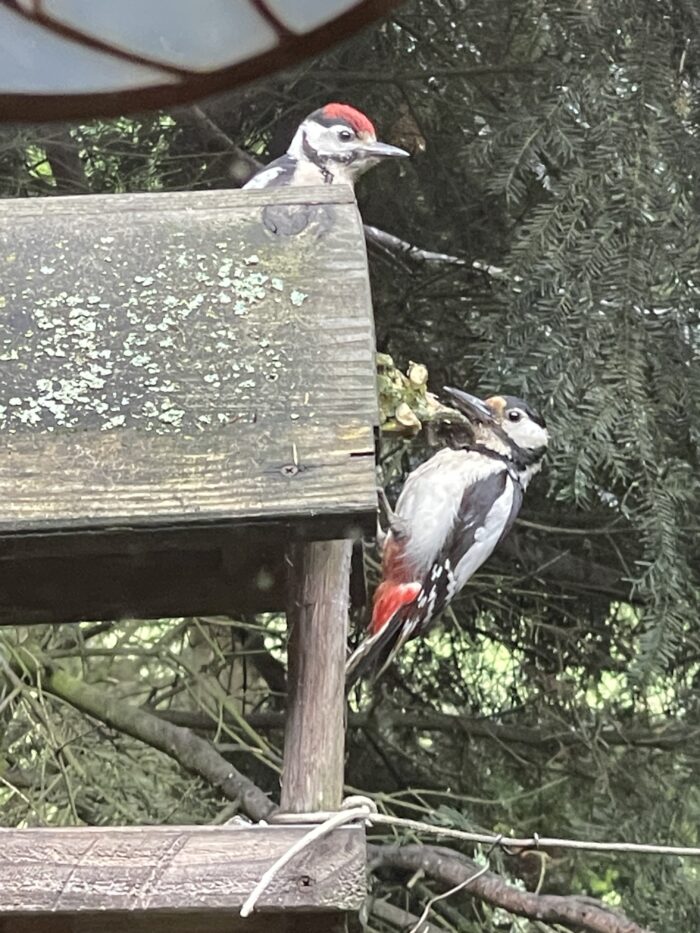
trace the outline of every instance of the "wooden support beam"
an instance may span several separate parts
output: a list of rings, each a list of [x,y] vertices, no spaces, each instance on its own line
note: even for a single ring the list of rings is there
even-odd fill
[[[294,812],[335,809],[340,806],[344,781],[344,715],[345,709],[344,678],[352,541],[338,540],[295,546],[290,552],[290,604],[288,612],[289,641],[288,646],[288,703],[281,799],[282,809]]]
[[[160,933],[188,933],[196,929],[259,932],[264,929],[291,930],[294,917],[303,918],[303,930],[329,931],[328,917],[337,917],[336,911],[358,910],[365,895],[365,834],[361,827],[344,827],[297,855],[263,893],[253,917],[241,922],[236,914],[264,871],[307,831],[309,827],[219,827],[151,827],[0,830],[0,933],[86,932],[90,930]],[[321,912],[326,921],[316,926],[309,919],[309,913]],[[273,921],[263,922],[265,913],[278,912]]]
[[[154,914],[133,913],[109,914],[88,913],[69,916],[44,915],[35,917],[16,917],[5,919],[0,918],[0,933],[299,933],[331,933],[327,913],[305,914],[301,920],[297,915],[280,913],[255,915],[242,920],[235,914],[204,914],[187,912]]]
[[[255,915],[241,920],[236,914],[193,913],[189,912],[148,914],[123,912],[112,914],[83,913],[71,916],[44,915],[33,917],[14,917],[0,920],[0,933],[299,933],[331,933],[327,913],[304,914],[302,919],[297,915],[280,913]]]
[[[289,551],[290,571],[288,621],[288,699],[281,795],[281,808],[294,812],[339,808],[342,798],[344,771],[345,706],[344,679],[352,543],[349,539],[296,545]],[[337,913],[328,917],[324,933],[345,933],[347,928],[344,914]],[[296,933],[308,933],[305,921],[293,928]]]

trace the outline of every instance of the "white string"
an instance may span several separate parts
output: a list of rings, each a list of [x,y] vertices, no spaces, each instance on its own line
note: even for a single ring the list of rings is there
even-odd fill
[[[425,822],[378,813],[375,800],[361,795],[347,797],[339,811],[321,811],[306,813],[277,813],[268,819],[270,823],[293,825],[317,824],[311,830],[293,844],[266,870],[240,910],[240,916],[245,918],[251,914],[260,897],[283,867],[299,853],[340,826],[357,821],[379,825],[390,825],[460,840],[508,849],[560,848],[604,852],[622,852],[640,854],[700,857],[700,847],[692,847],[624,842],[600,842],[539,836],[536,832],[530,838],[520,838],[458,830]],[[433,903],[456,892],[474,881],[488,870],[488,864],[455,887],[429,901],[419,921],[409,933],[417,933],[419,927],[426,919]]]
[[[557,848],[603,852],[622,852],[640,854],[700,857],[700,847],[695,847],[613,841],[595,841],[541,836],[535,832],[531,837],[519,838],[493,834],[471,832],[376,812],[376,806],[373,800],[359,795],[348,799],[353,801],[353,806],[371,806],[375,811],[366,813],[363,818],[373,825],[388,825],[406,828],[434,835],[487,845],[502,844],[505,848],[520,849]],[[279,813],[270,818],[272,822],[285,824],[320,823],[332,816],[335,811],[320,811],[312,813],[300,814]]]
[[[348,798],[343,805],[345,809],[329,814],[327,818],[286,850],[265,872],[244,903],[240,911],[240,916],[244,918],[250,915],[260,897],[283,867],[300,852],[338,827],[353,821],[365,818],[372,813],[370,807],[364,802],[365,798],[360,798],[363,802],[356,806],[351,806],[355,798]],[[288,814],[292,816],[301,816],[298,814]],[[373,807],[375,802],[371,801]]]

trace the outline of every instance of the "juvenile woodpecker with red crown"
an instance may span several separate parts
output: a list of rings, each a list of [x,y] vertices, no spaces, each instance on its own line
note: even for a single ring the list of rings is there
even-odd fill
[[[346,104],[330,103],[312,113],[300,124],[286,153],[262,169],[243,188],[250,189],[289,186],[303,186],[338,183],[354,185],[359,176],[386,158],[407,157],[409,153],[395,146],[378,141],[373,124],[362,112]]]
[[[470,421],[473,437],[455,447],[443,448],[409,475],[389,520],[390,529],[383,544],[382,580],[375,593],[370,634],[347,660],[346,677],[348,686],[367,674],[379,675],[409,639],[422,635],[502,541],[515,521],[531,478],[540,470],[549,439],[544,420],[523,399],[499,394],[483,401],[457,389],[445,388],[452,403]]]

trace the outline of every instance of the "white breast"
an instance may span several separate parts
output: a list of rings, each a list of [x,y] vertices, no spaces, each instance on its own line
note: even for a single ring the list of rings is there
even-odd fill
[[[294,169],[294,186],[300,186],[319,185],[324,183],[325,179],[323,174],[318,166],[313,162],[305,158],[299,159]]]
[[[487,458],[474,451],[443,449],[410,474],[397,501],[396,513],[408,529],[405,555],[418,580],[428,570],[443,544],[446,533],[454,523],[466,488],[483,478],[505,470],[503,462],[497,459]],[[480,562],[484,561],[497,542],[497,536],[491,545],[491,539],[495,532],[496,514],[493,522],[483,529],[483,542],[479,541],[479,552],[492,545]],[[504,510],[506,503],[499,500],[498,515]],[[509,480],[507,487],[512,505],[512,484]],[[509,508],[501,528],[507,519]]]

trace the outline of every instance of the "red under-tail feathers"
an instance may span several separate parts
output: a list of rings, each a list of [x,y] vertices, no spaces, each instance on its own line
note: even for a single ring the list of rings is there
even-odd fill
[[[402,633],[404,621],[415,611],[415,602],[422,589],[420,581],[401,579],[401,568],[395,559],[390,543],[389,552],[384,554],[383,566],[386,578],[382,581],[375,592],[369,634],[352,654],[346,666],[346,689],[350,689],[357,680],[372,672],[376,674],[386,665],[395,652],[397,646],[403,642]]]
[[[354,651],[346,664],[346,689],[350,688],[357,679],[382,668],[393,653],[394,647],[401,638],[402,621],[415,609],[415,601],[422,588],[421,582],[416,580],[414,568],[406,567],[404,550],[391,535],[385,543],[382,562],[382,580],[374,594],[372,615],[368,635]]]
[[[399,583],[385,581],[378,587],[375,597],[370,633],[353,652],[346,665],[346,691],[350,689],[358,679],[368,676],[379,676],[403,644],[414,635],[420,612],[417,602],[423,588],[419,582]]]
[[[396,583],[390,580],[385,580],[378,586],[374,597],[372,618],[369,631],[372,635],[379,633],[401,606],[412,602],[421,590],[421,584],[417,581],[402,583]]]
[[[406,566],[404,551],[395,538],[390,536],[386,542],[382,557],[382,580],[374,594],[372,618],[369,628],[372,635],[378,633],[400,607],[412,601],[420,591],[421,585],[415,578],[415,572],[413,568]]]

